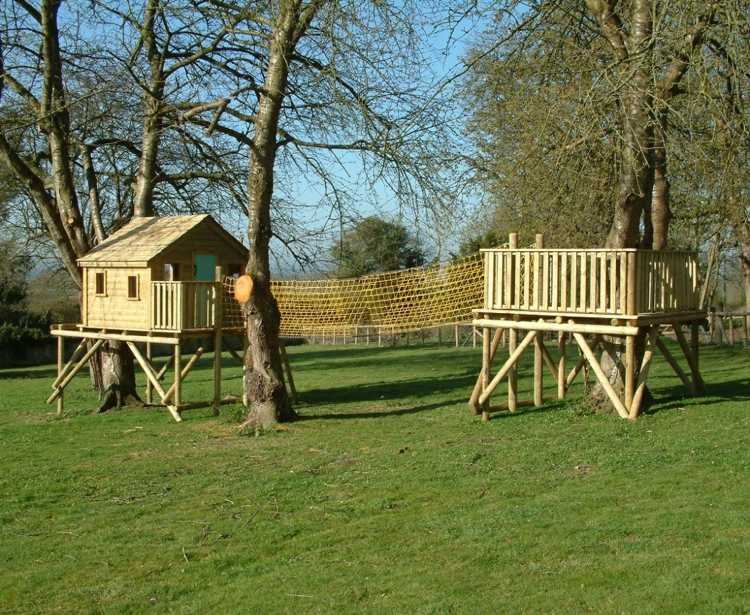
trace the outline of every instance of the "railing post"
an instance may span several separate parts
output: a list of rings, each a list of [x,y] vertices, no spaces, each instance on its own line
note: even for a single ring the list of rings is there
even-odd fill
[[[534,338],[534,381],[533,396],[534,405],[538,407],[543,404],[543,369],[542,360],[543,362],[542,349],[543,340],[541,333]],[[543,234],[536,234],[536,249],[544,249],[544,238]]]
[[[639,306],[637,304],[637,286],[638,282],[637,261],[637,252],[629,252],[627,256],[627,276],[626,299],[626,314],[632,316],[638,313]]]
[[[214,386],[213,409],[213,414],[218,416],[221,398],[221,366],[223,323],[223,295],[222,272],[221,266],[216,266],[216,280],[213,285],[214,293],[214,357],[213,372]]]

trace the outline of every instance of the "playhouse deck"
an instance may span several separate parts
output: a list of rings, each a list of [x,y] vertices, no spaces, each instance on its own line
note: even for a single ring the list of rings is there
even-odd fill
[[[517,249],[517,234],[511,234],[509,248],[483,250],[485,260],[484,303],[475,313],[474,325],[483,331],[483,366],[469,402],[473,410],[489,419],[489,397],[501,380],[508,379],[508,409],[514,412],[519,404],[517,397],[516,363],[526,348],[533,343],[535,360],[533,405],[542,405],[543,372],[545,364],[558,386],[558,398],[562,399],[584,365],[591,367],[619,415],[625,418],[635,418],[640,411],[649,368],[655,350],[659,350],[692,395],[703,388],[698,367],[698,327],[706,322],[706,312],[699,307],[698,263],[696,254],[689,252],[660,252],[632,249],[545,249],[540,235],[535,249]],[[599,347],[613,352],[618,345],[624,346],[624,394],[622,400],[612,386],[596,354]],[[687,363],[687,371],[683,369],[660,338],[664,326],[672,328]],[[564,351],[568,340],[576,341],[583,356],[570,372],[566,371]],[[507,335],[508,359],[496,375],[490,379],[490,370],[500,342]],[[546,332],[557,332],[559,357],[555,362],[542,341]],[[636,362],[638,338],[646,345],[640,363]],[[690,342],[683,329],[686,325],[690,331]]]

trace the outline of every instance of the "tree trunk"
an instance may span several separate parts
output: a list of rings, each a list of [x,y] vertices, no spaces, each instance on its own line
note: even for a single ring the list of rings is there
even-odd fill
[[[295,3],[281,3],[279,16],[274,29],[263,92],[255,124],[255,133],[250,161],[249,190],[251,197],[248,235],[250,243],[250,249],[247,272],[253,279],[253,293],[245,305],[249,351],[247,355],[245,391],[250,407],[244,426],[261,429],[296,416],[286,393],[279,346],[280,313],[270,288],[269,243],[272,235],[270,211],[273,188],[277,133],[281,106],[287,83],[289,59],[294,48],[295,28],[299,14]]]
[[[605,245],[609,248],[638,248],[641,238],[639,226],[644,212],[648,212],[652,197],[654,181],[653,138],[653,116],[650,109],[652,98],[653,67],[651,63],[652,4],[651,0],[633,0],[631,7],[631,26],[628,48],[632,54],[624,67],[623,78],[628,77],[621,100],[621,110],[623,133],[622,158],[617,199],[612,223]],[[624,351],[621,338],[606,338],[600,360],[601,366],[614,390],[622,397],[624,392]],[[606,392],[598,383],[593,388],[590,395],[592,404],[598,411],[614,412]],[[636,340],[636,364],[639,365],[645,348],[646,335],[641,333]],[[650,224],[645,224],[646,235],[650,232]],[[600,17],[600,24],[604,32],[605,27]]]
[[[654,170],[654,179],[651,200],[651,218],[653,233],[653,240],[651,248],[655,250],[662,250],[666,248],[668,241],[669,224],[671,220],[670,199],[670,185],[667,168],[666,133],[666,118],[663,111],[657,124],[653,150]]]
[[[736,228],[736,233],[740,247],[740,259],[742,268],[745,294],[745,309],[750,312],[750,224],[746,222]]]
[[[136,388],[134,365],[134,359],[131,351],[124,342],[110,341],[103,345],[102,349],[98,354],[98,360],[101,366],[102,381],[100,391],[101,403],[97,411],[103,412],[114,407],[118,409],[132,399],[140,403],[141,399],[138,394]]]

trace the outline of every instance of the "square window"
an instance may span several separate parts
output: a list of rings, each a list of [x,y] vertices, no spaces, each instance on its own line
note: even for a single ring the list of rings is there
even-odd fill
[[[98,296],[102,296],[106,295],[106,281],[105,272],[97,272],[95,275],[95,294]]]
[[[133,299],[137,300],[139,298],[138,291],[138,275],[129,275],[128,278],[128,299]]]

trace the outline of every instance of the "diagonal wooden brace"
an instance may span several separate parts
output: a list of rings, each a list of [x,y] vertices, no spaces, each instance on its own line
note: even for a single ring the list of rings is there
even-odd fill
[[[164,402],[166,396],[165,392],[151,366],[146,359],[145,359],[135,343],[129,341],[125,342],[128,346],[154,388]],[[176,407],[165,401],[165,405],[176,422],[181,422],[182,420]]]
[[[80,357],[87,342],[84,338],[75,349],[66,365],[60,371],[57,377],[51,386],[52,389],[56,389],[62,380],[67,376],[70,369]]]
[[[531,329],[523,339],[517,348],[509,357],[500,370],[490,382],[487,387],[478,398],[478,403],[480,407],[484,404],[496,387],[515,364],[528,346],[531,343],[536,339],[538,332]]]
[[[611,385],[599,362],[585,338],[581,333],[574,332],[573,335],[596,375],[602,387],[620,416],[623,418],[628,418],[629,414],[623,403]]]
[[[104,342],[104,340],[97,340],[74,367],[73,367],[63,379],[52,394],[47,400],[47,403],[50,404],[57,399],[67,385],[77,373],[88,361]]]
[[[204,352],[203,348],[199,347],[181,371],[180,377],[183,381]],[[162,398],[162,402],[166,404],[168,400],[173,397],[176,386],[174,382],[167,390]]]

